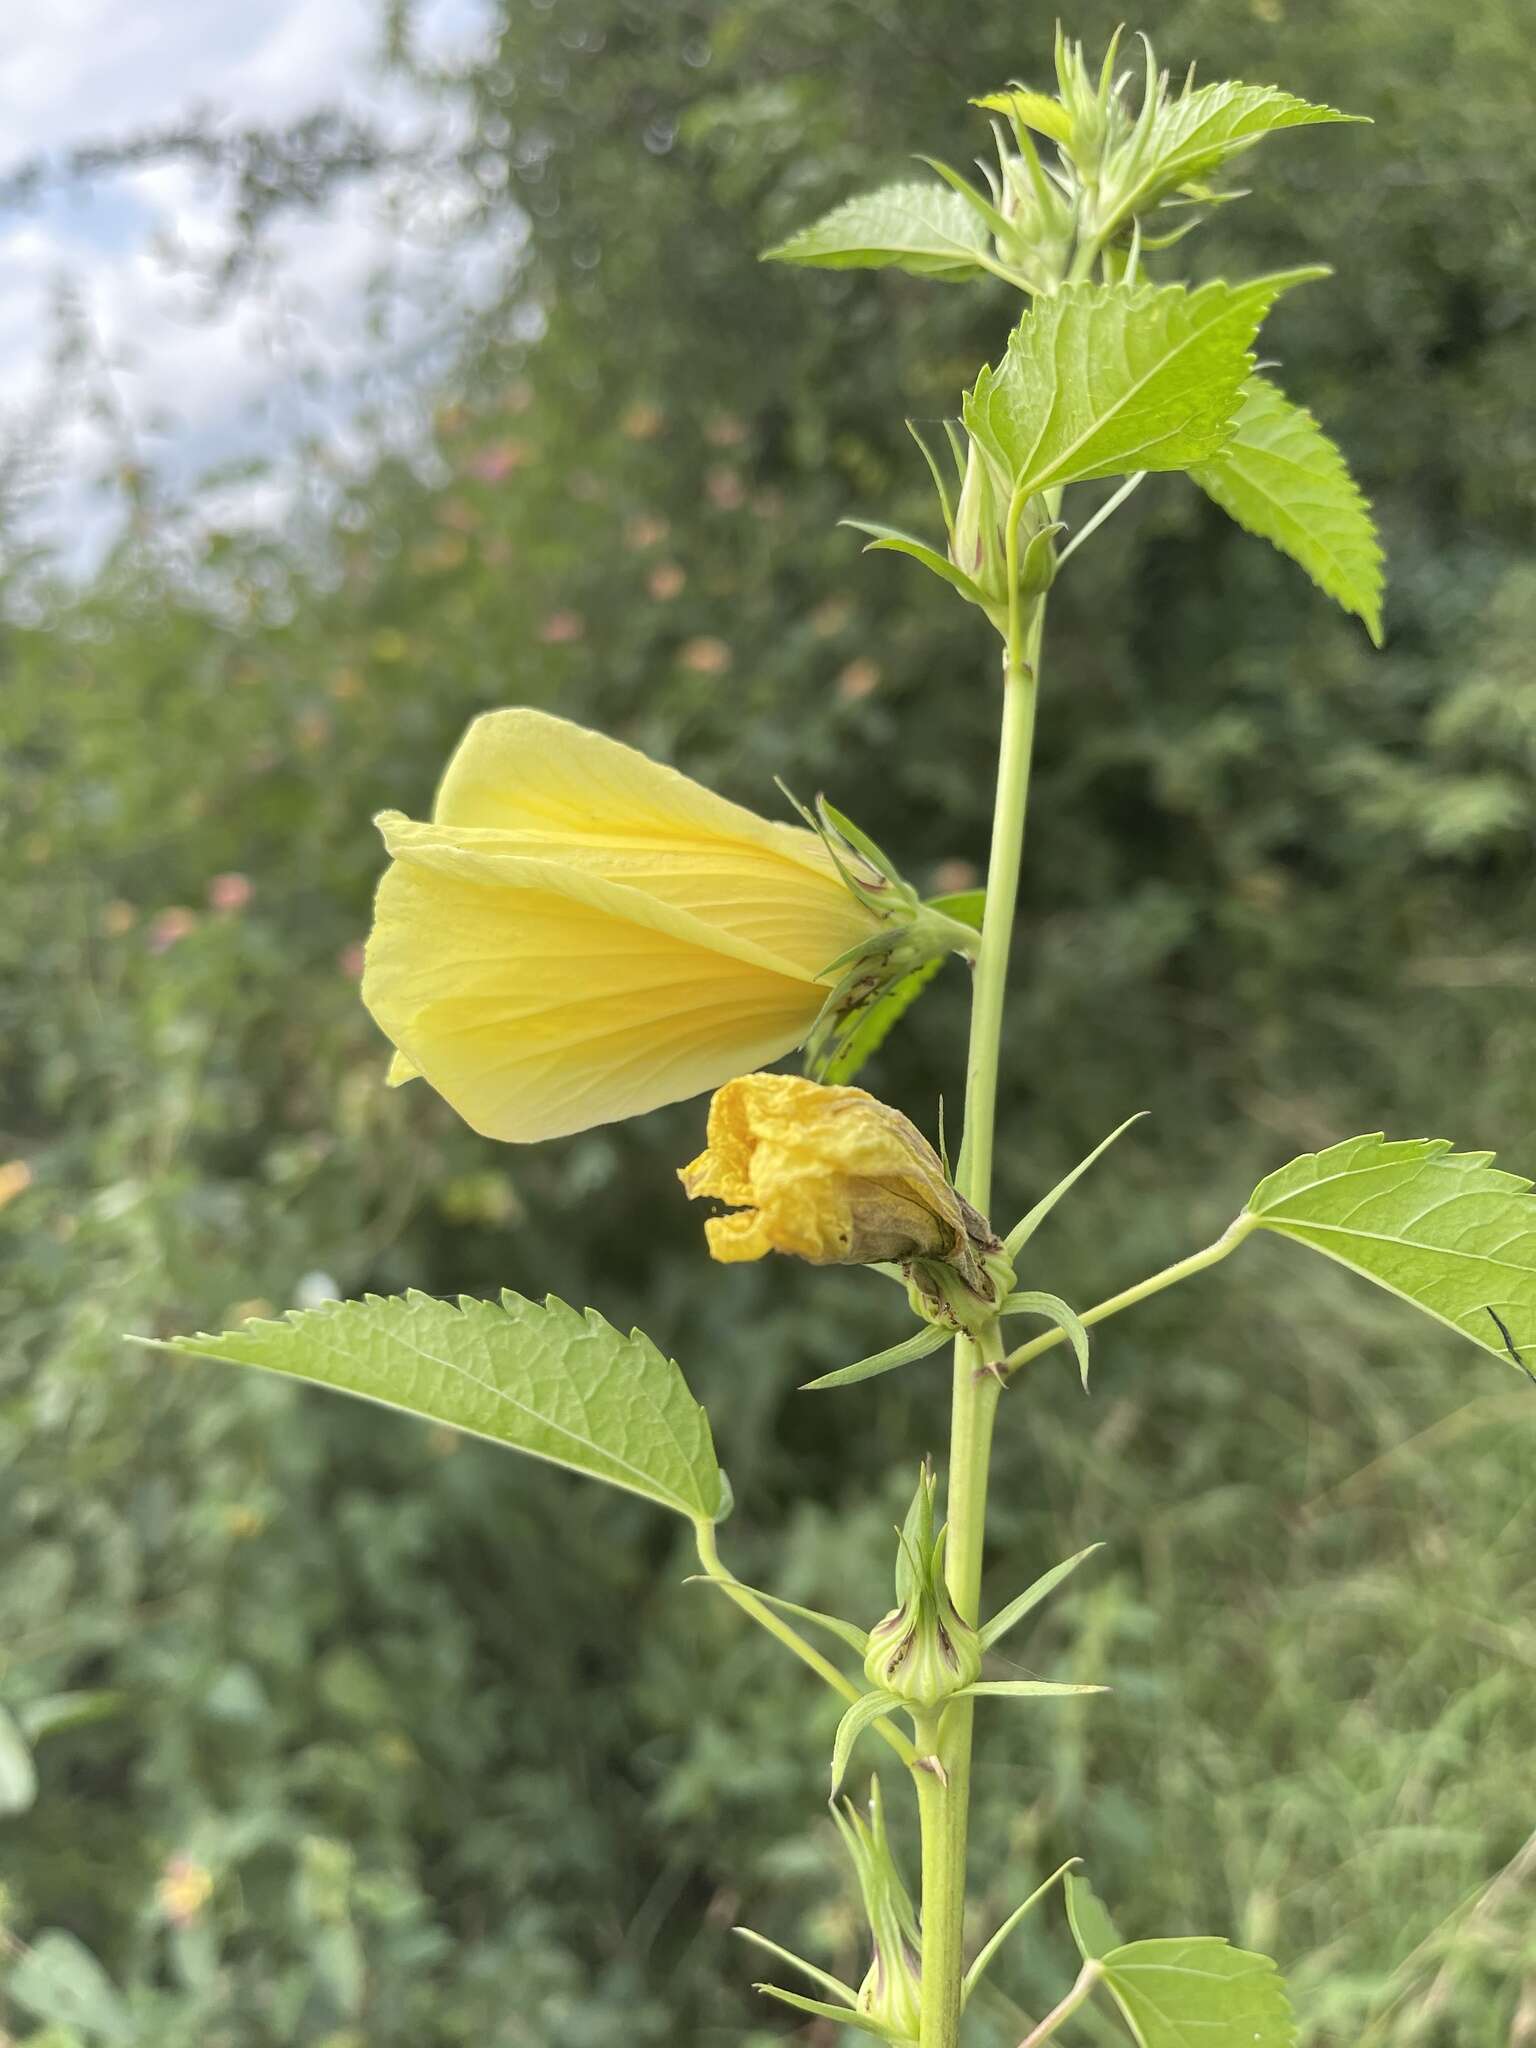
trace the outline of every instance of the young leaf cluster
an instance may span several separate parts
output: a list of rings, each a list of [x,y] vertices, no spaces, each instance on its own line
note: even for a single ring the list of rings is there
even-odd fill
[[[997,277],[1033,299],[998,369],[986,371],[964,404],[969,456],[950,427],[966,496],[999,501],[978,526],[956,512],[930,455],[948,539],[947,551],[877,522],[852,521],[873,535],[873,547],[909,554],[1006,630],[1008,594],[998,586],[1009,521],[1028,520],[1013,574],[1026,600],[1049,586],[1057,558],[1055,505],[1065,484],[1182,469],[1235,521],[1294,560],[1319,587],[1381,639],[1382,555],[1369,507],[1339,451],[1310,416],[1257,374],[1248,348],[1274,297],[1305,274],[1188,294],[1188,305],[1141,285],[1147,257],[1181,239],[1212,204],[1242,195],[1221,186],[1222,173],[1269,134],[1358,119],[1267,85],[1223,82],[1173,89],[1147,43],[1139,76],[1116,68],[1118,37],[1095,73],[1080,46],[1057,32],[1055,95],[1018,82],[973,102],[993,117],[997,164],[982,160],[983,190],[940,161],[923,158],[943,184],[902,183],[846,203],[766,253],[775,260],[824,267],[892,267],[960,283]],[[1180,328],[1204,328],[1155,368]],[[1057,418],[1065,392],[1079,409],[1073,421]],[[1251,307],[1258,310],[1240,343],[1231,344]],[[977,449],[984,451],[985,475],[975,476]]]

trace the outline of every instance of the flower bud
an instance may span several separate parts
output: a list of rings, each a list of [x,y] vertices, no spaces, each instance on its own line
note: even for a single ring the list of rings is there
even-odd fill
[[[889,1846],[878,1777],[872,1779],[867,1821],[851,1800],[833,1814],[854,1865],[873,1939],[874,1956],[858,1992],[858,2012],[892,2030],[892,2037],[906,2048],[916,2048],[920,2031],[921,1993],[921,1945],[916,1913]]]
[[[900,1537],[895,1578],[897,1605],[869,1634],[864,1670],[871,1684],[927,1711],[978,1678],[983,1658],[977,1629],[961,1617],[950,1596],[944,1576],[945,1529],[934,1532],[934,1506],[937,1482],[931,1465],[925,1463]]]
[[[906,1117],[861,1089],[826,1085],[789,1075],[753,1074],[728,1083],[714,1094],[709,1113],[707,1150],[679,1172],[689,1197],[713,1197],[731,1205],[734,1213],[708,1219],[705,1228],[711,1256],[726,1263],[758,1259],[773,1250],[820,1265],[897,1263],[911,1267],[953,1269],[960,1283],[988,1305],[1000,1298],[982,1260],[1002,1250],[989,1225],[955,1192],[936,1153]]]
[[[991,458],[974,438],[970,443],[948,551],[952,563],[970,577],[989,601],[989,606],[1006,610],[1008,597],[1006,518],[1010,492]]]

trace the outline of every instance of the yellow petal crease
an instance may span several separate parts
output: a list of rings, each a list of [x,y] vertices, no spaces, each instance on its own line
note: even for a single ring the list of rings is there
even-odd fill
[[[615,742],[535,712],[504,712],[477,720],[448,769],[430,825],[385,812],[378,821],[392,861],[380,886],[364,966],[362,999],[396,1050],[388,1077],[392,1085],[419,1075],[484,1135],[520,1143],[559,1136],[676,1101],[778,1058],[803,1041],[828,992],[818,975],[832,957],[873,932],[878,922],[838,881],[814,834],[767,824]]]
[[[507,852],[548,859],[634,888],[754,942],[812,975],[870,933],[877,921],[848,891],[818,836],[801,827],[765,820],[618,741],[533,709],[513,708],[484,714],[472,724],[445,772],[434,807],[434,824],[496,832]]]
[[[705,1221],[710,1254],[721,1263],[755,1260],[774,1250],[818,1264],[864,1264],[953,1255],[966,1241],[965,1215],[935,1151],[904,1116],[861,1089],[822,1085],[796,1076],[757,1074],[739,1077],[717,1091],[710,1107],[706,1151],[679,1172],[687,1194],[724,1201],[736,1212]]]

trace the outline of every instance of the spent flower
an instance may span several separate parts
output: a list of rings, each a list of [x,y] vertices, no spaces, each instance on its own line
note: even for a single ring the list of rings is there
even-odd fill
[[[757,1074],[737,1078],[716,1092],[709,1111],[706,1151],[679,1171],[685,1190],[692,1198],[711,1197],[729,1205],[731,1213],[709,1218],[704,1226],[711,1256],[722,1263],[756,1260],[775,1250],[821,1265],[899,1264],[925,1292],[950,1286],[988,1311],[1002,1294],[1002,1246],[986,1221],[956,1192],[934,1148],[903,1114],[858,1087],[824,1085],[791,1075]]]

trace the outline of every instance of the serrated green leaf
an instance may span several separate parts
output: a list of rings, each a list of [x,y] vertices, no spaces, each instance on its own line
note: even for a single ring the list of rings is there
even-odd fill
[[[989,1649],[1037,1606],[1084,1561],[1102,1547],[1102,1543],[1095,1543],[1055,1566],[1035,1580],[1028,1588],[983,1625],[979,1633],[982,1649]]]
[[[1296,2027],[1282,1979],[1269,1957],[1233,1948],[1218,1936],[1144,1940],[1114,1948],[1100,1958],[1102,1978],[1142,2048],[1293,2048]]]
[[[4,1707],[0,1705],[0,1817],[17,1814],[28,1810],[35,1802],[37,1790],[36,1772],[29,1744],[17,1722]]]
[[[1163,101],[1140,138],[1126,187],[1112,195],[1113,217],[1119,220],[1153,205],[1185,185],[1202,182],[1269,133],[1300,126],[1359,122],[1364,118],[1305,101],[1276,88],[1222,80]]]
[[[964,402],[964,425],[1000,465],[1015,490],[1026,496],[1064,484],[1143,470],[1178,470],[1210,459],[1228,439],[1253,362],[1249,349],[1264,317],[1283,291],[1326,272],[1315,268],[1264,277],[1236,287],[1217,281],[1191,292],[1180,286],[1075,285],[1035,303],[1016,326],[1001,365],[984,370]]]
[[[800,1391],[817,1391],[853,1384],[885,1373],[929,1355],[950,1340],[951,1334],[934,1326],[925,1326],[912,1336],[886,1350],[803,1384]]]
[[[1010,1294],[1001,1305],[999,1314],[1027,1313],[1041,1316],[1053,1322],[1069,1340],[1079,1365],[1082,1384],[1086,1390],[1089,1370],[1089,1340],[1086,1327],[1075,1311],[1060,1297],[1038,1290],[1026,1290]]]
[[[1452,1154],[1448,1140],[1390,1142],[1373,1133],[1301,1157],[1259,1183],[1241,1220],[1309,1245],[1421,1308],[1476,1344],[1518,1365],[1512,1351],[1536,1356],[1536,1203],[1528,1180],[1492,1167],[1492,1153]]]
[[[986,267],[978,258],[990,258],[991,238],[985,225],[958,192],[920,181],[892,185],[842,203],[816,222],[763,253],[763,259],[829,268],[898,267],[910,273],[959,282],[982,275]]]
[[[37,1935],[7,1975],[4,1989],[16,2005],[39,2019],[72,2028],[94,2041],[131,2043],[138,2035],[123,2001],[96,1957],[72,1933],[52,1928]]]
[[[1342,453],[1306,409],[1293,404],[1263,376],[1249,378],[1232,439],[1208,462],[1191,467],[1192,479],[1244,529],[1267,540],[1297,563],[1321,590],[1363,621],[1375,645],[1382,644],[1381,608],[1384,579],[1383,554],[1368,502],[1352,477]]]
[[[1084,1960],[1096,1959],[1123,1945],[1121,1937],[1107,1909],[1097,1895],[1086,1877],[1074,1871],[1067,1874],[1065,1889],[1067,1913],[1073,1937]]]
[[[283,1321],[250,1323],[233,1332],[177,1338],[156,1348],[258,1367],[314,1382],[495,1441],[642,1495],[693,1520],[715,1520],[723,1506],[722,1481],[706,1416],[691,1395],[679,1369],[637,1330],[624,1338],[592,1309],[580,1314],[551,1296],[542,1306],[505,1290],[499,1303],[462,1297],[456,1306],[414,1291],[403,1297],[372,1297],[290,1313]]]
[[[831,1795],[834,1799],[844,1780],[853,1748],[859,1736],[877,1720],[902,1710],[902,1702],[891,1694],[873,1691],[862,1695],[844,1712],[835,1734],[831,1766]]]

